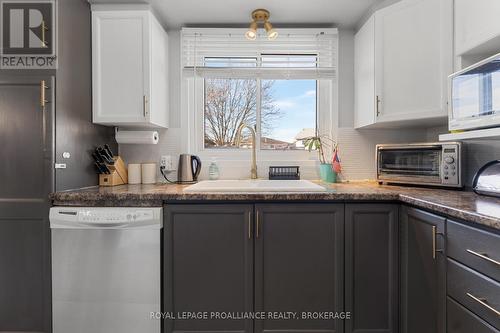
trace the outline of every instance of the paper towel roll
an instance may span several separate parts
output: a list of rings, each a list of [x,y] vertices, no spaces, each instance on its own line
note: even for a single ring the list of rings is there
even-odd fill
[[[117,143],[122,144],[157,144],[159,139],[159,135],[157,131],[134,131],[118,130],[115,136]]]

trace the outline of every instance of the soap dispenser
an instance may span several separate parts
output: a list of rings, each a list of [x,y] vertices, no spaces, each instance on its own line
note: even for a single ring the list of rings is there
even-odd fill
[[[219,168],[217,164],[216,159],[213,157],[209,166],[209,179],[211,180],[215,180],[219,179]]]

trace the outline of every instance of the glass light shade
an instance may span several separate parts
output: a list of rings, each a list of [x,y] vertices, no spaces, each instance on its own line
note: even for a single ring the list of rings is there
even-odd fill
[[[250,40],[255,40],[257,37],[257,22],[253,21],[252,21],[249,27],[249,30],[245,33],[245,37]]]
[[[277,38],[278,36],[278,32],[275,30],[273,29],[267,32],[268,38],[269,40],[273,40]]]
[[[245,37],[250,40],[255,40],[257,35],[256,31],[254,30],[249,30],[245,33]]]
[[[267,33],[267,34],[269,40],[273,40],[277,38],[278,37],[278,33],[275,29],[274,31],[272,24],[268,21],[264,22],[264,27]]]

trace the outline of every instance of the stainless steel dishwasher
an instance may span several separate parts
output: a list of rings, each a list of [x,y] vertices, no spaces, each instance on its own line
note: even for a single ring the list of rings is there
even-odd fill
[[[53,333],[160,333],[160,320],[151,318],[151,312],[160,312],[161,286],[161,244],[162,208],[149,208],[53,207],[50,211],[50,222],[52,237],[52,278],[53,312]]]

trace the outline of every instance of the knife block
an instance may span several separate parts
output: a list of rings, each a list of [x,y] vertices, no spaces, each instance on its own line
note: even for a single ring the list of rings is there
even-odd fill
[[[124,162],[120,156],[114,156],[113,159],[115,161],[114,165],[106,164],[108,168],[111,172],[111,174],[99,174],[99,186],[113,186],[127,184],[128,182],[128,174],[127,169]]]

